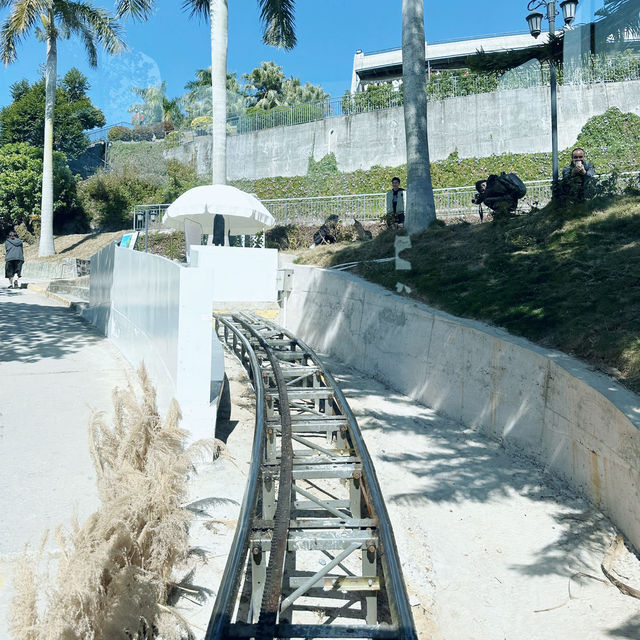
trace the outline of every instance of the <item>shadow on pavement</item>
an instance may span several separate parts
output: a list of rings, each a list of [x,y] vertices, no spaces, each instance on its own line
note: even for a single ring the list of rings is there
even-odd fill
[[[412,506],[431,503],[449,503],[453,505],[466,501],[488,503],[517,494],[533,501],[546,501],[563,506],[559,513],[552,515],[556,522],[557,538],[552,544],[542,547],[533,563],[512,567],[525,575],[571,575],[580,564],[578,549],[600,553],[604,531],[613,529],[605,516],[572,489],[561,479],[545,471],[541,465],[516,451],[504,449],[500,443],[416,403],[411,404],[411,412],[407,414],[407,404],[412,401],[374,380],[368,379],[331,359],[329,369],[337,367],[340,384],[348,400],[357,398],[363,401],[382,394],[386,400],[385,404],[365,402],[366,414],[357,417],[362,433],[383,427],[385,431],[420,433],[429,437],[429,448],[396,453],[380,453],[379,459],[400,466],[419,480],[419,489],[388,496],[388,502]]]
[[[64,307],[37,304],[24,290],[11,290],[3,287],[0,291],[0,362],[15,362],[30,363],[47,358],[58,359],[104,339],[98,332]]]

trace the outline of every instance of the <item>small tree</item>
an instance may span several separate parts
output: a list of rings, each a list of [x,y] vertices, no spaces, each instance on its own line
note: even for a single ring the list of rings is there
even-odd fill
[[[42,182],[42,150],[25,143],[13,143],[0,147],[0,234],[4,235],[11,227],[23,224],[31,231],[37,231],[40,218],[40,203],[39,194]],[[87,220],[76,196],[76,183],[68,167],[64,154],[55,151],[53,155],[54,191],[54,224],[56,229],[61,230],[66,226],[76,231],[84,231],[87,226]]]

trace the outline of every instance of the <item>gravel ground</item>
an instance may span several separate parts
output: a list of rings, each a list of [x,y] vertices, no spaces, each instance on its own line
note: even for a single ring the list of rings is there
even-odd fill
[[[420,639],[449,640],[517,640],[640,638],[640,602],[614,588],[599,568],[617,532],[606,517],[562,482],[544,472],[539,465],[401,395],[332,359],[327,366],[341,385],[363,431],[390,512]],[[192,584],[218,585],[243,495],[253,430],[253,395],[236,360],[227,358],[233,405],[231,421],[220,426],[229,431],[228,456],[202,470],[192,483],[194,500],[209,500],[210,508],[198,515],[192,531],[193,543],[210,555],[207,564],[193,561]],[[640,562],[623,546],[613,565],[613,574],[630,586],[640,587]],[[212,596],[204,606],[182,599],[178,604],[183,615],[200,629],[205,629],[213,602]]]

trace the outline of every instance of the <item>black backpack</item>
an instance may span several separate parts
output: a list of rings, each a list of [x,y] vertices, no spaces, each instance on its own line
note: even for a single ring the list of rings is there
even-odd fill
[[[482,198],[482,202],[492,209],[501,208],[506,208],[511,210],[515,210],[518,199],[522,198],[526,193],[526,187],[520,178],[516,174],[503,172],[499,175],[492,174],[487,179],[487,185]]]
[[[315,245],[334,243],[336,242],[337,228],[339,218],[337,215],[333,214],[326,219],[324,224],[317,230],[313,233],[313,241]]]
[[[522,180],[514,173],[507,173],[503,172],[499,175],[492,174],[487,179],[487,185],[484,193],[485,198],[508,195],[516,199],[520,199],[526,195],[526,187]]]

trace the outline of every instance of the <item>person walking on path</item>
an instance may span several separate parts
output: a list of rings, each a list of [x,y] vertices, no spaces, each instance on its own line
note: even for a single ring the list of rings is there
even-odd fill
[[[9,282],[9,288],[18,288],[19,284],[18,280],[21,276],[21,271],[24,260],[23,243],[13,230],[9,232],[9,236],[5,242],[5,276]]]

